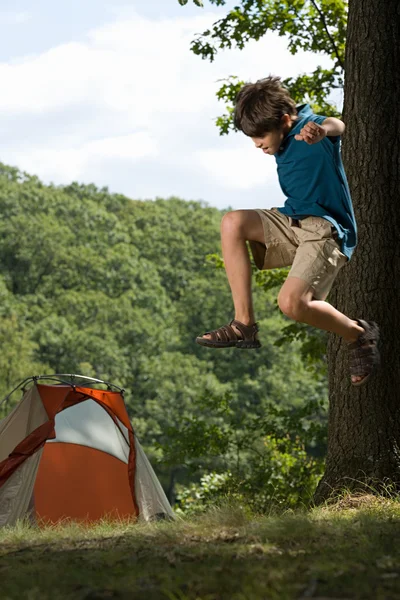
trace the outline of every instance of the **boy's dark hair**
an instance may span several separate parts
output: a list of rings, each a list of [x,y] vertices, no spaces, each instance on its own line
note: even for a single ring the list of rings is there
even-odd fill
[[[270,132],[279,129],[282,124],[281,119],[284,114],[288,114],[292,116],[297,115],[296,105],[290,96],[288,91],[282,86],[280,77],[269,76],[254,83],[249,83],[243,86],[239,92],[235,101],[234,120],[234,124],[236,128],[244,132],[248,137],[261,137]]]

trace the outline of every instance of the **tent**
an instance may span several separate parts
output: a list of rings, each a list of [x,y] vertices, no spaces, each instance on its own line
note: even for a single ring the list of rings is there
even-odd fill
[[[147,521],[157,518],[173,518],[173,512],[162,488],[136,436],[128,416],[122,389],[107,382],[78,375],[52,375],[31,377],[20,384],[5,400],[18,389],[23,389],[23,397],[6,418],[0,421],[0,526],[10,525],[27,516],[36,523],[57,523],[67,518],[77,521],[93,522],[105,517],[118,519],[135,518]]]

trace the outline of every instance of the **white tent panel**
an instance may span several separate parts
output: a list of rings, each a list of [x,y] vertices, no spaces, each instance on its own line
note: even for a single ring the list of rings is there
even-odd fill
[[[13,525],[27,514],[32,495],[35,480],[39,464],[43,449],[42,448],[26,460],[11,476],[0,489],[0,527],[7,525]]]
[[[43,405],[36,386],[25,392],[24,396],[7,417],[0,421],[0,461],[6,459],[16,446],[25,439],[25,437],[38,427],[47,421],[48,417]]]
[[[139,509],[139,518],[146,521],[157,515],[163,514],[175,518],[169,502],[159,481],[149,461],[136,437],[135,438],[136,460],[136,475],[135,480],[136,498]]]
[[[82,402],[62,411],[56,415],[55,424],[56,438],[46,443],[59,442],[78,444],[100,450],[113,456],[127,464],[129,456],[129,446],[126,440],[129,440],[128,431],[126,427],[117,419],[119,427],[122,429],[123,435],[107,412],[96,402],[90,399]]]

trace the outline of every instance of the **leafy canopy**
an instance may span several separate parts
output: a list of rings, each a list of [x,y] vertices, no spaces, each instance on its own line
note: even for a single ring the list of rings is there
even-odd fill
[[[219,51],[234,48],[242,49],[251,41],[257,41],[269,32],[275,32],[280,36],[286,36],[289,51],[294,54],[300,51],[309,51],[326,55],[332,60],[332,68],[325,69],[319,66],[311,73],[288,78],[283,81],[296,103],[309,102],[315,112],[330,116],[339,116],[338,108],[330,102],[329,97],[332,90],[343,87],[344,59],[348,0],[241,0],[224,17],[215,22],[213,26],[195,38],[191,46],[192,52],[212,62]],[[221,134],[225,134],[234,129],[232,118],[234,99],[244,83],[234,75],[226,79],[217,93],[217,97],[227,105],[227,112],[218,118],[216,122]],[[209,0],[210,4],[225,6],[228,0]],[[187,1],[179,0],[183,6]],[[200,5],[199,1],[195,0],[195,4]]]

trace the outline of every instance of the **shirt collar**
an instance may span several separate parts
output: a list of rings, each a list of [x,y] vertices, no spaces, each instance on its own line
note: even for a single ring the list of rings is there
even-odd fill
[[[296,106],[297,112],[297,118],[293,125],[291,129],[282,141],[279,149],[279,153],[284,151],[286,144],[289,138],[299,133],[301,128],[302,128],[304,119],[312,115],[312,111],[309,104],[304,104],[302,105]]]

